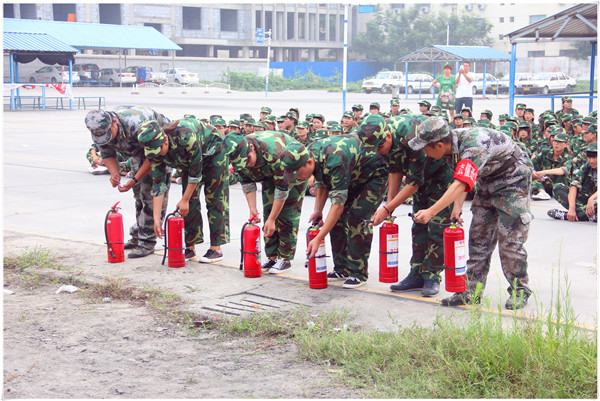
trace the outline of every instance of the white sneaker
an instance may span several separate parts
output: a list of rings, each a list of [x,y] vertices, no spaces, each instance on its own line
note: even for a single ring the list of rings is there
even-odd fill
[[[91,167],[87,170],[94,175],[108,174],[108,170],[106,167],[102,166],[94,166],[96,167]]]
[[[535,200],[550,200],[551,198],[551,197],[548,193],[541,191],[536,194],[531,196],[532,199]]]
[[[270,268],[269,271],[270,274],[277,274],[279,273],[292,267],[290,262],[286,262],[283,260],[278,260],[273,267]]]

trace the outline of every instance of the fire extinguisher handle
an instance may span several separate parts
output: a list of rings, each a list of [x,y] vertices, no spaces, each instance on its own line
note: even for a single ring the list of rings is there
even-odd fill
[[[121,202],[119,201],[115,203],[111,208],[111,210],[115,210],[116,212],[117,208],[117,205]]]

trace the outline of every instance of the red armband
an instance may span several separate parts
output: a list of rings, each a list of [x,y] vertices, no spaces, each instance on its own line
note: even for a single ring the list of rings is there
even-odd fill
[[[465,159],[459,161],[454,174],[454,178],[458,180],[467,184],[467,189],[466,187],[465,192],[470,192],[473,188],[477,179],[478,174],[478,170],[474,163],[471,160]]]

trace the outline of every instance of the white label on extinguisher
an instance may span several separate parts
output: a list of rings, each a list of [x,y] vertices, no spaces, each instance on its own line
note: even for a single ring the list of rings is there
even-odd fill
[[[386,239],[387,245],[387,268],[393,268],[398,266],[398,234],[388,234]]]
[[[317,251],[315,255],[315,262],[316,272],[319,273],[325,272],[327,270],[326,257],[325,259],[326,253],[326,249],[325,240],[322,240]]]
[[[261,264],[261,239],[259,235],[258,238],[256,240],[256,248],[255,248],[257,253],[256,256],[256,260],[259,265]]]
[[[457,276],[466,274],[466,261],[467,263],[465,240],[454,241],[455,247],[454,251],[455,259],[455,269],[456,267],[455,273]]]

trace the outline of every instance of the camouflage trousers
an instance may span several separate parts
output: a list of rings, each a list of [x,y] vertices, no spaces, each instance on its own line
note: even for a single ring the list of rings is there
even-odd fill
[[[589,196],[578,189],[576,200],[576,214],[579,221],[588,221],[589,219],[586,213],[586,208]],[[566,209],[569,209],[568,195],[570,188],[566,184],[560,183],[556,185],[555,184],[553,197]],[[597,205],[595,205],[596,216],[597,214]]]
[[[537,179],[532,181],[532,193],[534,194],[538,192],[542,189],[550,195],[554,197],[553,193],[555,185],[560,184],[564,184],[566,181],[566,175],[560,176],[556,176],[548,176],[544,179]]]
[[[297,235],[301,212],[302,203],[305,196],[307,185],[307,181],[302,181],[289,187],[289,194],[281,211],[275,222],[275,232],[271,237],[265,238],[265,253],[267,257],[274,257],[291,261],[294,257],[297,243]],[[273,180],[263,180],[262,185],[263,215],[266,220],[270,214],[273,204],[275,192],[275,186]]]
[[[229,196],[229,185],[228,178],[229,174],[228,165],[228,159],[223,148],[219,153],[204,158],[202,167],[203,175],[202,183],[204,186],[204,191],[210,235],[210,246],[219,246],[230,242]],[[200,223],[199,227],[203,228],[202,217],[200,217]],[[200,232],[201,237],[202,239],[202,232]]]
[[[348,193],[348,197],[342,214],[330,232],[330,237],[335,271],[345,275],[355,277],[363,281],[368,280],[368,264],[373,236],[373,227],[363,220],[370,219],[382,201],[387,190],[387,171],[385,175],[377,173],[367,182],[350,189]]]
[[[187,215],[182,218],[184,218],[185,246],[189,247],[203,242],[201,209],[200,204],[200,193],[201,185],[199,184],[195,189],[189,201],[189,210]],[[185,192],[188,185],[188,176],[187,172],[178,170],[179,177],[182,177],[182,196]]]
[[[441,282],[441,272],[444,268],[444,259],[443,232],[450,220],[452,208],[449,206],[441,211],[435,216],[431,220],[429,224],[418,224],[413,222],[411,231],[412,237],[412,256],[410,260],[410,270],[409,277],[421,278],[425,280],[432,280],[437,282]],[[451,182],[452,176],[450,173],[448,183],[432,182],[427,182],[422,187],[421,185],[414,195],[413,214],[416,214],[420,210],[429,208],[442,196]]]
[[[499,253],[503,272],[510,285],[508,289],[509,294],[514,290],[523,290],[530,295],[531,291],[528,286],[527,255],[524,245],[528,237],[529,226],[533,216],[530,211],[531,169],[526,165],[517,163],[515,170],[499,179],[487,181],[478,181],[478,188],[471,209],[473,217],[469,231],[469,258],[467,262],[467,291],[474,292],[480,283],[484,289],[489,271],[492,254],[498,243]]]
[[[154,231],[153,208],[153,198],[151,191],[153,185],[151,173],[147,173],[140,181],[139,184],[134,185],[133,190],[133,194],[135,202],[136,216],[136,223],[130,227],[130,233],[132,240],[137,242],[139,247],[146,249],[154,249],[156,242],[156,236]],[[164,197],[161,214],[161,222],[165,217],[168,201],[168,194],[170,186],[170,176],[171,168],[167,166],[167,183],[166,181],[167,190]],[[131,171],[135,174],[141,166],[144,160],[143,158],[135,157],[131,157]]]

